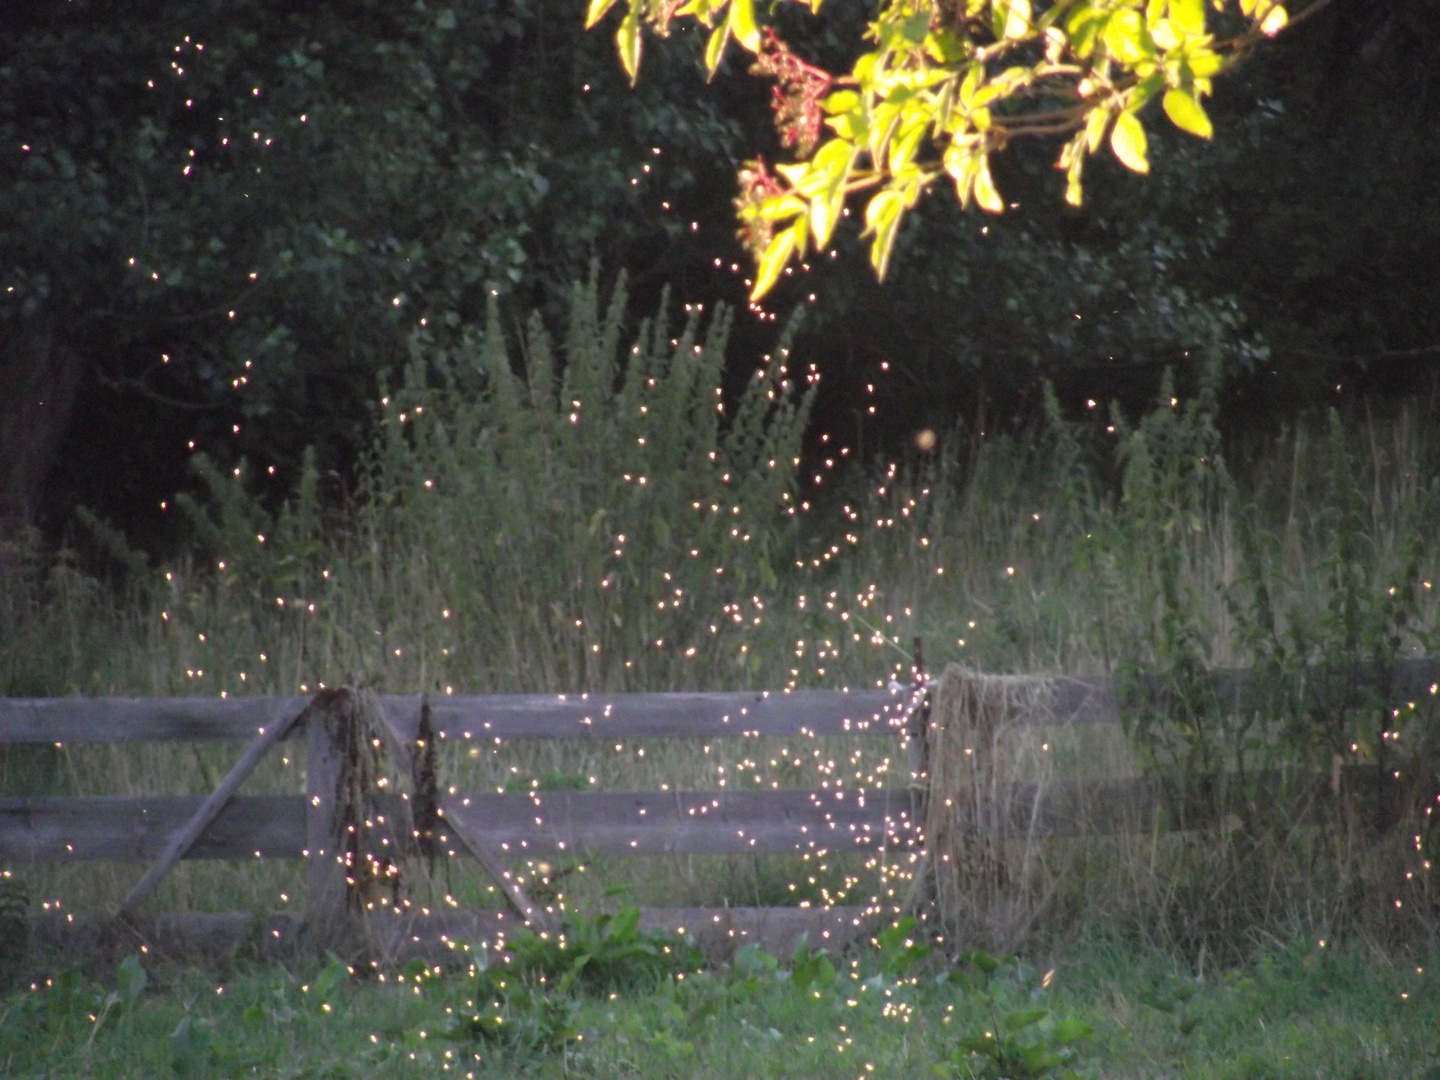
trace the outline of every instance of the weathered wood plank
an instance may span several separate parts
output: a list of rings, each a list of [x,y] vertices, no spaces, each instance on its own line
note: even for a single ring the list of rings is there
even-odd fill
[[[874,689],[845,691],[750,692],[581,695],[526,695],[479,697],[448,696],[431,699],[431,720],[438,734],[446,739],[720,737],[763,735],[784,736],[899,733],[909,695]],[[419,698],[387,699],[389,714],[399,723],[413,726],[418,720]]]
[[[555,792],[456,795],[447,818],[457,819],[503,854],[586,854],[727,853],[832,850],[876,847],[891,826],[899,843],[908,843],[908,795],[898,790],[893,793],[779,791],[678,793]],[[29,861],[96,860],[133,861],[154,859],[204,801],[200,796],[0,799],[0,860]],[[307,819],[318,809],[299,796],[234,797],[187,851],[186,858],[205,859],[294,858],[309,850]],[[463,854],[464,847],[452,839],[447,850]],[[408,837],[396,836],[396,847],[404,850]]]
[[[214,820],[238,789],[273,746],[287,735],[291,727],[304,718],[306,713],[285,716],[262,733],[191,818],[174,834],[159,858],[149,868],[122,903],[119,910],[122,915],[132,913],[149,897],[164,876]],[[312,704],[306,712],[318,707]]]
[[[211,698],[183,697],[170,698],[76,697],[41,699],[0,699],[0,742],[75,743],[117,743],[133,741],[204,741],[253,739],[287,715],[297,715],[310,702],[308,697],[255,697]]]
[[[488,794],[453,797],[447,819],[462,818],[509,854],[586,855],[727,854],[853,850],[908,845],[913,834],[908,793],[898,789],[861,791],[651,792],[538,792],[526,795]]]
[[[204,800],[199,796],[150,796],[142,797],[0,798],[0,861],[110,860],[128,862],[158,858],[173,834],[193,816]],[[266,795],[233,797],[184,855],[188,859],[299,858],[305,845],[305,808],[303,796]]]
[[[836,691],[456,696],[432,698],[432,719],[439,735],[447,739],[721,737],[751,735],[891,735],[903,726],[909,688],[896,694],[882,688]],[[308,701],[304,698],[76,698],[0,700],[0,742],[85,742],[249,740],[287,713],[298,713]],[[1117,722],[1115,681],[1108,676],[1056,677],[1055,724]],[[1402,661],[1390,675],[1386,696],[1392,708],[1422,699],[1440,680],[1440,659]],[[1264,708],[1264,694],[1249,670],[1224,670],[1213,673],[1218,696],[1230,709]],[[1314,685],[1372,687],[1385,684],[1385,674],[1373,666],[1329,672],[1317,669],[1307,676]],[[419,714],[419,695],[381,696],[381,703],[403,737],[412,738]],[[1165,704],[1157,683],[1147,691],[1155,708]]]
[[[580,792],[488,793],[451,796],[446,821],[459,823],[506,856],[792,853],[903,848],[914,845],[917,826],[911,819],[909,793],[900,788],[838,791]],[[1209,823],[1218,809],[1239,807],[1239,789],[1219,779],[1198,779],[1184,792],[1173,792],[1151,777],[1001,785],[1001,836],[1058,837],[1196,827]],[[204,800],[198,796],[181,797],[0,799],[0,861],[145,860],[155,857]],[[188,858],[300,857],[307,846],[307,801],[297,796],[234,797],[186,854]],[[1328,777],[1300,777],[1269,773],[1252,778],[1245,792],[1260,812],[1296,811],[1322,815],[1337,802]],[[1350,805],[1370,807],[1379,825],[1392,818],[1406,790],[1370,765],[1343,769],[1340,787]],[[463,855],[465,846],[451,837],[444,850]],[[407,851],[411,837],[395,836],[396,850]]]
[[[449,696],[431,699],[432,721],[439,736],[446,739],[728,737],[751,735],[891,734],[903,724],[905,696],[884,690],[861,691],[807,691],[771,694],[745,692],[650,694]],[[281,715],[298,713],[308,699],[255,697],[142,699],[77,697],[56,699],[0,699],[0,742],[104,742],[250,739]],[[380,701],[402,737],[413,738],[420,708],[419,695],[381,696]]]

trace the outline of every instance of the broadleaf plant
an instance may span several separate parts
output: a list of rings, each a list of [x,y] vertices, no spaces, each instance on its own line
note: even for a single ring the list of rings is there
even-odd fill
[[[872,266],[883,279],[903,217],[936,182],[949,177],[961,202],[999,215],[1007,204],[992,175],[990,157],[1021,136],[1063,139],[1056,166],[1066,173],[1066,202],[1081,205],[1084,162],[1107,144],[1121,164],[1140,174],[1150,169],[1142,110],[1158,95],[1168,120],[1183,131],[1208,140],[1214,127],[1203,106],[1215,76],[1232,66],[1258,42],[1326,5],[1330,0],[901,0],[882,0],[865,36],[872,45],[845,74],[830,73],[796,56],[771,27],[758,25],[755,0],[630,0],[616,38],[631,83],[639,76],[643,24],[664,37],[675,18],[693,17],[711,31],[703,60],[713,77],[732,39],[755,57],[751,73],[775,79],[776,126],[796,161],[771,168],[759,158],[742,166],[736,202],[743,240],[756,262],[751,300],[765,296],[788,265],[826,247],[849,196],[861,195]],[[586,23],[593,28],[618,0],[590,0]],[[801,0],[815,13],[822,0]]]

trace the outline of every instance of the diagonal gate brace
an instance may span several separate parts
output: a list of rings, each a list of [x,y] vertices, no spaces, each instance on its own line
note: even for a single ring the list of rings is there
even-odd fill
[[[284,738],[315,706],[314,701],[299,712],[261,729],[260,736],[188,821],[174,833],[162,854],[149,868],[122,903],[118,913],[121,917],[131,915],[152,894],[163,878],[184,855],[220,813],[239,787],[250,775],[273,746]]]
[[[523,888],[506,869],[491,843],[479,832],[470,827],[462,815],[449,813],[454,801],[442,792],[437,797],[439,815],[448,827],[473,855],[492,879],[499,885],[512,908],[538,930],[549,931],[555,929],[550,914],[530,899]],[[391,756],[402,770],[414,774],[414,756],[410,746],[400,735],[377,700],[375,704],[376,713],[381,721],[381,730]],[[428,701],[422,699],[422,710],[428,709]]]

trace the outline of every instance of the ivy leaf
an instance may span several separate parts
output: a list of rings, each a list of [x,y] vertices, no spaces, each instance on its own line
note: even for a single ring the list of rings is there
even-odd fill
[[[616,40],[621,60],[633,87],[638,76],[642,47],[641,26],[633,5],[617,31]]]
[[[1213,135],[1213,124],[1197,100],[1193,93],[1187,90],[1176,88],[1168,91],[1164,96],[1162,103],[1165,112],[1172,122],[1181,129],[1204,139],[1210,139]]]
[[[1143,174],[1148,173],[1149,168],[1147,153],[1148,145],[1147,138],[1142,125],[1133,113],[1126,112],[1117,116],[1111,136],[1111,148],[1120,162],[1133,171]]]

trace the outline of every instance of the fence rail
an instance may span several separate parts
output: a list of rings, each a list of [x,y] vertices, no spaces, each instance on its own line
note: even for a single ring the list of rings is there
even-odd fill
[[[212,796],[0,798],[0,862],[87,860],[150,861],[153,866],[121,910],[133,913],[177,859],[309,858],[308,917],[337,919],[346,901],[346,866],[334,864],[343,844],[333,815],[344,765],[334,721],[346,691],[326,691],[316,698],[0,699],[0,743],[46,743],[250,740],[250,750]],[[839,852],[910,848],[919,843],[920,793],[905,788],[670,792],[555,792],[442,794],[437,811],[441,846],[447,854],[472,854],[502,885],[517,910],[543,924],[544,917],[502,867],[506,859],[527,855],[627,855]],[[408,771],[425,738],[499,743],[515,739],[812,736],[913,737],[921,694],[916,687],[775,693],[601,694],[375,698],[392,755]],[[1041,837],[1197,826],[1214,818],[1226,777],[1195,777],[1183,792],[1146,777],[1007,785],[1000,800],[1015,819],[998,822],[999,832]],[[1435,692],[1440,663],[1425,659],[1394,667],[1314,671],[1310,681],[1332,693],[1375,692],[1397,708]],[[1344,787],[1373,792],[1380,821],[1397,785],[1373,768],[1351,767],[1329,778],[1261,777],[1259,786],[1323,811]],[[1056,724],[1118,723],[1117,688],[1111,677],[1053,679],[1049,722]],[[240,796],[235,792],[273,743],[304,733],[307,744],[307,794]],[[1244,670],[1214,676],[1215,701],[1232,710],[1265,708],[1264,681]],[[399,795],[374,794],[374,812],[408,822],[415,806]],[[1128,689],[1156,710],[1168,707],[1162,687],[1142,682]],[[419,829],[395,830],[397,856],[417,851]]]
[[[430,698],[431,722],[439,737],[453,739],[654,738],[707,738],[753,736],[893,734],[903,726],[908,696],[903,690],[857,689],[832,691],[446,696]],[[304,708],[309,697],[88,698],[0,699],[0,743],[119,743],[141,741],[243,741]],[[1422,698],[1440,678],[1440,659],[1404,661],[1387,671],[1374,667],[1311,669],[1311,684],[1324,689],[1379,690],[1394,707]],[[1119,722],[1116,683],[1111,676],[1055,677],[1051,713],[1056,724]],[[1214,672],[1213,687],[1220,706],[1236,711],[1266,706],[1265,683],[1247,668]],[[419,718],[420,696],[386,695],[379,700],[402,734],[412,738]],[[1165,693],[1158,680],[1141,680],[1137,690],[1150,696],[1157,708],[1165,708]]]

